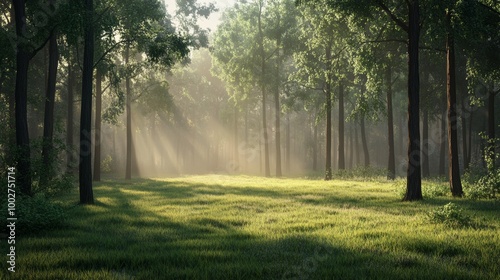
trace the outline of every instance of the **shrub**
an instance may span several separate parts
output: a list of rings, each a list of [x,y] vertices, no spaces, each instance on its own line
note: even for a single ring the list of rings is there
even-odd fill
[[[443,224],[448,227],[455,228],[472,227],[476,227],[476,225],[471,217],[463,213],[461,208],[453,203],[451,202],[441,207],[439,207],[432,211],[428,212],[427,216],[430,222],[438,224]]]
[[[64,223],[65,215],[62,207],[49,201],[44,195],[38,194],[32,197],[22,196],[17,196],[16,202],[15,213],[17,218],[16,225],[16,232],[24,234],[29,233],[35,233],[43,230],[52,229],[60,226]],[[5,221],[7,217],[7,201],[2,199],[2,210],[0,213],[0,219]],[[2,229],[6,230],[7,228]]]

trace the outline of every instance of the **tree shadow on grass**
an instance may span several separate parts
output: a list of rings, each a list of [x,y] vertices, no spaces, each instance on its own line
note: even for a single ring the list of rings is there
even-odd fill
[[[68,228],[34,237],[29,248],[23,248],[19,255],[40,254],[48,257],[25,261],[24,273],[22,268],[16,278],[48,279],[48,271],[60,270],[59,279],[83,279],[78,276],[90,271],[103,272],[101,279],[216,279],[483,279],[467,269],[472,262],[467,261],[456,269],[450,269],[450,263],[463,254],[460,248],[451,246],[438,251],[438,245],[417,240],[409,241],[401,253],[388,254],[377,250],[356,250],[333,240],[322,240],[304,232],[296,232],[276,239],[245,231],[248,221],[233,217],[222,219],[212,216],[189,218],[183,221],[174,220],[163,214],[140,206],[139,202],[143,201],[152,205],[162,204],[169,211],[180,204],[188,202],[186,207],[209,205],[226,194],[246,197],[250,196],[268,200],[290,200],[306,205],[328,205],[364,207],[390,212],[390,208],[408,204],[396,202],[385,206],[389,199],[380,201],[366,200],[360,205],[361,198],[335,197],[325,194],[319,197],[304,196],[299,192],[286,193],[274,190],[244,187],[147,180],[138,180],[130,184],[106,183],[96,187],[96,204],[92,206],[81,206],[70,209],[73,220]],[[239,211],[253,211],[253,208],[240,207]]]

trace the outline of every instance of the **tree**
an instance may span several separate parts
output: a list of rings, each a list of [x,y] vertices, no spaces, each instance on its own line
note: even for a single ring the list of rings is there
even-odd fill
[[[455,56],[455,47],[452,23],[452,8],[450,7],[446,12],[446,47],[447,69],[446,68],[447,76],[447,88],[448,132],[449,166],[449,175],[450,189],[453,195],[459,197],[463,195],[462,187],[460,177],[458,154],[457,115],[456,89]]]
[[[80,204],[93,204],[94,202],[92,185],[91,150],[91,126],[92,104],[92,86],[94,62],[94,7],[93,0],[84,0],[85,25],[84,26],[84,47],[83,64],[82,87],[81,113],[80,124],[80,153],[79,176]]]
[[[54,121],[54,108],[56,88],[56,79],[58,67],[59,53],[57,42],[57,30],[54,28],[51,32],[49,40],[49,62],[48,77],[46,93],[44,117],[43,145],[42,150],[42,160],[44,168],[41,172],[40,177],[40,185],[46,186],[54,174],[53,165],[54,156],[53,155],[53,143]],[[50,1],[51,6],[54,6],[55,0]]]
[[[25,1],[21,0],[19,1],[13,1],[16,27],[16,66],[15,107],[16,133],[16,141],[19,152],[19,157],[17,167],[19,173],[18,180],[21,187],[21,192],[30,195],[32,191],[31,188],[32,180],[30,172],[31,172],[29,139],[27,117],[27,93],[28,71],[30,55],[27,49],[27,46],[22,44],[26,30],[26,20]]]

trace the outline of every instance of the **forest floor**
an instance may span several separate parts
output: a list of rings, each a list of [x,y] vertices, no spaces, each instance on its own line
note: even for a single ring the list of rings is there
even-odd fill
[[[95,206],[77,206],[78,196],[77,190],[58,198],[66,211],[67,217],[64,227],[20,237],[16,240],[17,248],[16,272],[7,274],[5,268],[3,277],[17,279],[357,279],[500,279],[500,206],[498,201],[456,199],[449,196],[430,197],[420,202],[401,202],[398,190],[402,184],[379,179],[369,180],[329,181],[306,179],[281,179],[244,176],[208,175],[158,179],[110,180],[94,185]],[[462,215],[469,216],[476,226],[450,226],[430,221],[427,214],[452,201],[463,210]],[[424,188],[434,188],[433,182],[425,182]]]

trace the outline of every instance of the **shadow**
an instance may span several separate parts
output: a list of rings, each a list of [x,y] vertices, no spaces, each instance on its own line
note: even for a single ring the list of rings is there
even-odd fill
[[[310,233],[308,227],[291,226],[292,232],[275,236],[248,229],[253,221],[237,216],[240,211],[250,215],[263,215],[280,205],[294,203],[299,207],[303,206],[331,208],[331,214],[336,215],[343,209],[365,209],[397,215],[416,215],[424,205],[444,205],[446,199],[433,199],[413,204],[398,201],[389,196],[375,199],[361,193],[355,193],[354,197],[337,196],[327,189],[311,193],[307,190],[263,188],[226,184],[195,183],[180,179],[160,181],[159,180],[105,181],[95,185],[96,204],[91,206],[80,206],[69,208],[69,215],[74,219],[67,228],[39,235],[22,241],[19,256],[27,256],[19,273],[7,279],[83,279],[81,275],[100,275],[94,279],[486,279],[475,271],[481,269],[479,263],[462,256],[467,252],[459,246],[442,244],[431,239],[407,239],[396,254],[372,247],[363,249],[354,247],[334,238],[320,238]],[[463,205],[479,211],[494,212],[494,206],[487,202],[470,202],[462,201]],[[358,237],[368,241],[383,238],[385,233],[368,232]],[[220,206],[226,196],[237,196],[234,203]],[[201,211],[196,215],[175,215],[176,211]],[[221,212],[213,213],[210,207],[217,207]],[[265,223],[273,223],[277,220],[268,219]]]

